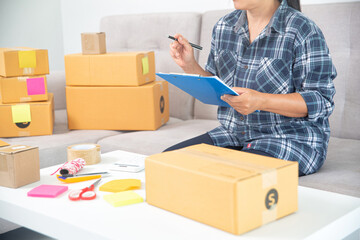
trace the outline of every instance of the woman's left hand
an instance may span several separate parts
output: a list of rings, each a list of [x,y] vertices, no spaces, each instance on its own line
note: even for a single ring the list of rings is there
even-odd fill
[[[221,97],[222,100],[226,102],[238,112],[242,114],[243,115],[247,115],[257,110],[261,110],[262,103],[263,99],[262,97],[262,93],[251,89],[245,88],[235,87],[231,89],[233,90],[239,94],[239,96],[230,95],[226,94],[222,96]]]

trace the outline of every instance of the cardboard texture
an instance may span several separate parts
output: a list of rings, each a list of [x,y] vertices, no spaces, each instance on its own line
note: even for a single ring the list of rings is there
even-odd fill
[[[44,49],[37,49],[25,47],[19,47],[17,48],[0,48],[0,76],[6,77],[25,76],[44,75],[49,73],[48,51]]]
[[[66,86],[66,96],[68,120],[68,125],[69,129],[92,129],[115,130],[155,130],[167,122],[169,118],[168,83],[165,81],[158,81],[137,87],[78,87]]]
[[[13,188],[17,188],[40,180],[40,172],[39,151],[37,147],[33,147],[22,145],[14,145],[6,147],[0,148],[0,186],[8,187]]]
[[[155,80],[155,59],[154,52],[133,52],[111,53],[96,55],[71,54],[65,56],[65,63],[66,85],[69,86],[140,86]]]
[[[145,163],[146,185],[146,201],[150,204],[234,234],[241,234],[282,217],[297,211],[298,163],[258,155],[204,144],[200,144],[185,148],[153,155],[146,158]]]
[[[48,101],[41,102],[37,102],[14,104],[0,104],[0,137],[14,137],[25,136],[46,135],[50,135],[53,133],[54,115],[54,102],[52,93],[48,93]]]
[[[82,48],[82,54],[102,54],[106,53],[106,41],[105,32],[100,32],[98,33],[83,33],[81,34]]]
[[[46,75],[41,75],[39,76],[10,77],[6,78],[0,77],[0,103],[18,103],[25,102],[44,101],[48,100]]]

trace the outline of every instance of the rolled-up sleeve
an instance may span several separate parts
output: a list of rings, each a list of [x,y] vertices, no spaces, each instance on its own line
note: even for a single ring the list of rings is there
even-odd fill
[[[295,59],[293,67],[293,78],[297,87],[296,91],[301,94],[306,103],[308,111],[307,120],[315,122],[321,119],[328,118],[334,109],[334,103],[333,98],[335,94],[335,88],[332,80],[336,77],[337,73],[332,61],[329,51],[324,38],[322,34],[316,33],[308,37],[300,44],[295,48]]]

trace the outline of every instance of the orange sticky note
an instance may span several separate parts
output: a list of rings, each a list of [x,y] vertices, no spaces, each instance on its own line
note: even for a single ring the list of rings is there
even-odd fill
[[[146,57],[142,58],[142,63],[143,75],[148,74],[149,72],[149,63],[147,55]]]
[[[27,51],[18,51],[19,65],[20,68],[35,68],[36,66],[36,53],[34,50],[31,50]]]
[[[30,105],[28,104],[19,104],[15,105],[12,105],[12,117],[13,123],[31,122],[31,116]]]
[[[138,179],[121,179],[117,180],[113,180],[106,183],[100,186],[99,189],[100,191],[113,192],[115,193],[118,192],[129,190],[133,190],[141,188],[141,181]]]

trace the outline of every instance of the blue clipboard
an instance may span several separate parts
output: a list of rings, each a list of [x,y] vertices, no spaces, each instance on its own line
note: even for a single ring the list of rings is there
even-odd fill
[[[203,103],[208,104],[222,106],[227,107],[231,107],[230,105],[223,101],[220,97],[225,94],[235,95],[239,95],[228,86],[220,80],[217,76],[213,76],[205,77],[197,75],[179,74],[156,73],[156,75],[162,78],[177,87],[186,92]]]

